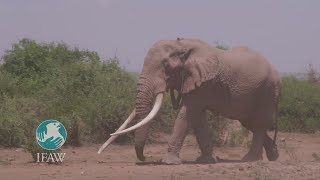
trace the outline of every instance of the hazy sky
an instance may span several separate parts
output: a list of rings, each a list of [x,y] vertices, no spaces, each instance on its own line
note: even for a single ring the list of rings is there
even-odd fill
[[[199,38],[211,44],[217,41],[230,46],[247,45],[257,50],[267,57],[271,63],[275,65],[281,72],[303,72],[309,63],[313,63],[318,69],[320,65],[320,1],[316,0],[305,1],[301,0],[266,0],[262,1],[250,0],[225,0],[221,1],[205,0],[157,0],[40,0],[0,0],[0,56],[4,54],[4,49],[10,49],[12,44],[23,38],[30,38],[42,42],[61,41],[77,47],[96,51],[104,58],[113,57],[116,52],[121,61],[121,64],[131,71],[141,71],[144,57],[152,44],[159,39],[174,39],[178,37],[188,37]]]

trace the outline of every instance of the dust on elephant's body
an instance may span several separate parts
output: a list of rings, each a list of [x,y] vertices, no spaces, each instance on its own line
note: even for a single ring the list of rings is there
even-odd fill
[[[179,155],[185,136],[187,135],[188,129],[193,128],[201,151],[201,156],[196,160],[203,163],[216,161],[212,156],[212,146],[210,138],[210,131],[206,117],[206,110],[210,110],[221,114],[226,117],[239,120],[246,128],[253,132],[253,138],[251,147],[249,151],[242,160],[245,161],[253,161],[262,159],[262,149],[264,146],[269,160],[275,160],[279,157],[275,141],[270,138],[267,134],[267,130],[273,128],[277,111],[277,106],[280,94],[281,82],[277,71],[260,54],[249,48],[245,47],[241,47],[224,50],[218,49],[198,39],[182,39],[178,38],[177,40],[165,40],[159,41],[152,46],[145,59],[143,69],[139,78],[137,89],[135,116],[136,120],[141,120],[136,125],[124,130],[122,126],[113,136],[135,130],[136,155],[140,160],[144,160],[143,151],[148,132],[149,122],[156,114],[162,101],[163,94],[170,89],[173,106],[180,109],[174,125],[170,139],[168,143],[168,152],[162,161],[168,164],[180,164],[181,162]],[[179,91],[179,96],[175,97],[173,91]],[[155,104],[152,109],[152,106],[155,100]]]

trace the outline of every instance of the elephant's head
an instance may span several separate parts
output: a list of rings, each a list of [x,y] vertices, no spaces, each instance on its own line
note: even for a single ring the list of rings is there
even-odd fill
[[[218,50],[199,40],[193,39],[182,39],[178,38],[177,40],[161,40],[154,44],[145,58],[143,68],[138,81],[136,101],[136,108],[125,122],[111,137],[100,149],[99,153],[113,141],[118,135],[135,130],[135,147],[137,156],[140,160],[144,160],[143,151],[144,145],[147,138],[149,123],[156,115],[161,106],[163,95],[167,90],[171,90],[172,102],[174,106],[178,106],[180,99],[175,98],[173,90],[177,90],[179,95],[187,93],[193,90],[207,80],[215,78],[218,72],[218,64],[217,56]],[[140,120],[138,123],[131,127],[126,129],[124,128],[134,119]]]

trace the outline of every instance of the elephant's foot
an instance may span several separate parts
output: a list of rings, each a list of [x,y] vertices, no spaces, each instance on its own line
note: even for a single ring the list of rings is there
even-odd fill
[[[271,142],[271,141],[269,142],[264,144],[265,152],[266,150],[266,155],[269,161],[273,161],[277,160],[277,159],[279,156],[278,150],[276,145],[273,141]]]
[[[171,153],[169,151],[161,161],[163,163],[169,165],[177,165],[182,164],[182,162],[180,158],[179,158],[177,154]]]
[[[241,161],[243,162],[247,162],[258,161],[263,159],[262,157],[262,153],[260,153],[249,151],[242,159]]]
[[[269,149],[265,148],[266,150],[266,155],[269,161],[274,161],[278,159],[279,155],[278,151],[276,146],[274,147]]]
[[[263,145],[265,132],[260,132],[262,131],[253,133],[253,137],[251,146],[249,152],[242,158],[242,162],[250,162],[255,161],[262,160]]]
[[[197,163],[204,164],[212,164],[216,163],[216,161],[212,156],[208,155],[203,155],[199,156],[196,160]]]

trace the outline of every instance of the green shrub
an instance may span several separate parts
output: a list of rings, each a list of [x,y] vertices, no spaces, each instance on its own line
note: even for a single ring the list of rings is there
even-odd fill
[[[227,123],[224,117],[220,116],[220,115],[209,112],[208,113],[207,118],[208,116],[208,121],[211,131],[211,139],[214,145],[215,145],[219,146],[223,144],[223,138],[222,140],[223,134],[225,131],[226,126],[227,128]]]
[[[250,133],[249,130],[243,127],[242,126],[240,130],[235,130],[231,131],[230,136],[231,137],[227,137],[225,144],[230,146],[232,147],[240,145],[245,145],[246,147],[250,147],[251,142],[250,135],[249,137]]]
[[[35,136],[31,136],[40,122],[40,115],[44,109],[41,103],[33,99],[23,97],[19,98],[13,97],[15,98],[4,97],[1,99],[0,110],[1,117],[0,122],[0,145],[7,147],[19,147],[23,144],[25,144],[28,138],[33,138],[35,141]]]
[[[74,145],[79,145],[81,140],[89,140],[95,142],[102,142],[120,125],[133,108],[136,82],[132,76],[120,67],[117,59],[101,60],[97,53],[86,50],[80,50],[76,48],[72,48],[62,43],[41,43],[28,39],[24,39],[13,45],[12,49],[7,51],[3,58],[4,63],[0,66],[0,96],[1,100],[0,105],[0,145],[9,147],[16,146],[20,146],[27,143],[28,139],[35,142],[35,137],[31,136],[40,122],[46,119],[55,119],[61,121],[66,127],[69,134],[67,140],[67,144]],[[128,140],[129,135],[119,138],[120,142]]]
[[[18,91],[17,83],[17,79],[10,73],[9,73],[6,71],[0,69],[0,98],[4,98],[2,97],[7,96],[12,97],[16,95]]]
[[[159,116],[154,126],[161,131],[167,133],[171,133],[175,120],[177,116],[178,111],[173,109],[171,102],[171,99],[169,94],[167,93],[164,98],[164,100],[160,110],[158,114],[160,114],[157,116]]]
[[[280,130],[294,132],[301,132],[312,133],[320,129],[320,86],[306,80],[299,80],[294,77],[284,77],[283,80],[282,95],[281,100],[279,106],[279,122],[278,120]]]

